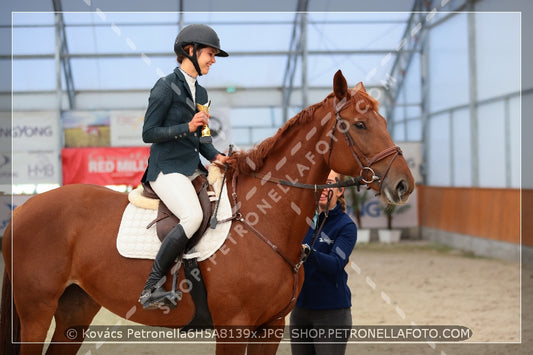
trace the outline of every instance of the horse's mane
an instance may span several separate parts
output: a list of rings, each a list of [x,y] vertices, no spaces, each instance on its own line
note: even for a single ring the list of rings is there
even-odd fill
[[[238,151],[231,154],[232,166],[238,171],[249,174],[257,171],[261,169],[267,156],[271,153],[277,141],[281,138],[286,135],[289,130],[295,126],[309,122],[314,117],[313,115],[316,109],[321,106],[335,94],[331,92],[323,101],[310,106],[301,111],[289,120],[277,131],[275,135],[266,139],[253,148],[247,151]],[[357,90],[354,88],[349,90],[355,105],[365,107],[371,110],[377,110],[379,103],[364,90]]]

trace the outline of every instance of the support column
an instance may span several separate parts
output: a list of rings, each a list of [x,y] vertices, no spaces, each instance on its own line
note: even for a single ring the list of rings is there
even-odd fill
[[[479,180],[479,139],[477,101],[478,101],[477,82],[476,49],[476,42],[475,17],[473,1],[469,1],[469,12],[467,14],[468,38],[468,56],[469,78],[469,105],[470,125],[471,135],[470,139],[471,149],[471,171],[472,180],[471,182],[473,187],[478,187],[480,183]]]

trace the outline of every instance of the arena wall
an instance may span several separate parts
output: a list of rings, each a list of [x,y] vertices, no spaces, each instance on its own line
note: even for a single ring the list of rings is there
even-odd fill
[[[530,210],[533,205],[533,190],[529,189],[524,190],[504,188],[476,188],[442,187],[418,185],[419,216],[422,238],[470,251],[477,255],[495,257],[511,260],[520,260],[520,248],[522,244],[523,260],[532,260],[533,238],[531,234],[522,231],[531,231],[533,221],[520,213]]]

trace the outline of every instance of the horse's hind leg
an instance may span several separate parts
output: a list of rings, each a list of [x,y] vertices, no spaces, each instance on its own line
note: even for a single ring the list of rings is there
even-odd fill
[[[47,354],[75,354],[81,346],[83,340],[80,336],[83,330],[88,328],[94,317],[101,307],[86,293],[78,285],[72,285],[67,287],[58,302],[58,306],[54,316],[56,325],[50,346],[48,347]],[[68,344],[64,344],[74,339],[77,343]]]
[[[52,303],[44,303],[36,304],[25,307],[17,307],[20,320],[20,333],[21,337],[20,354],[42,354],[43,345],[52,319],[55,307]]]

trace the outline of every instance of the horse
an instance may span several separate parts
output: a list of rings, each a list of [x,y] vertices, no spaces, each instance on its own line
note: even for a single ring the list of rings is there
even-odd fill
[[[386,119],[379,114],[377,101],[368,94],[361,82],[351,89],[340,70],[333,76],[333,92],[320,102],[306,108],[286,122],[276,133],[249,150],[232,152],[228,163],[226,185],[233,202],[234,217],[228,237],[223,246],[209,259],[198,263],[203,276],[214,329],[235,326],[250,330],[284,326],[285,317],[292,309],[303,282],[302,257],[302,241],[316,208],[316,199],[331,170],[353,177],[378,193],[385,202],[395,204],[405,203],[414,188],[414,180],[399,147],[395,146],[387,130]],[[53,317],[56,325],[47,353],[75,354],[81,345],[79,341],[71,343],[66,332],[73,326],[87,329],[96,313],[103,307],[122,317],[144,325],[180,328],[187,324],[194,315],[194,301],[186,291],[176,309],[145,310],[138,304],[138,298],[152,265],[150,260],[123,258],[117,251],[115,244],[122,214],[128,202],[127,195],[100,186],[79,184],[63,186],[35,196],[14,210],[10,224],[3,237],[2,250],[5,262],[5,270],[2,297],[2,353],[42,353],[47,333]],[[266,341],[259,341],[243,331],[237,341],[229,342],[216,333],[216,354],[275,354],[282,336],[277,331],[269,334]],[[171,288],[170,273],[165,288]],[[179,279],[184,277],[181,269]]]

